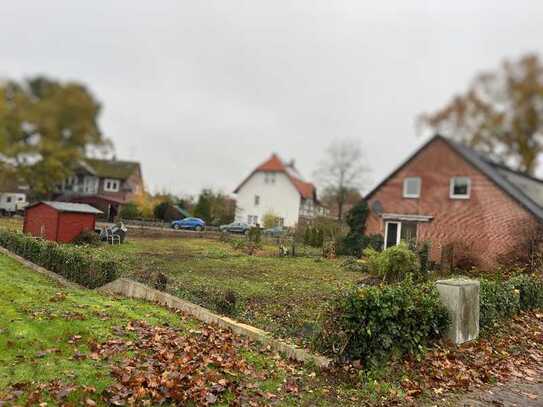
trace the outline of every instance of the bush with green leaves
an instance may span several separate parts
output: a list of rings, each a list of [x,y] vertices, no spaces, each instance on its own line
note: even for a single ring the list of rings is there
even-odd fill
[[[77,245],[84,245],[97,246],[101,243],[100,237],[97,233],[91,230],[84,230],[74,239],[73,243]]]
[[[128,219],[126,220],[135,219],[142,217],[142,213],[141,210],[137,204],[133,202],[128,202],[130,203],[123,204],[121,207],[120,214],[119,214],[122,219]]]
[[[433,284],[415,284],[410,277],[399,284],[381,286],[355,287],[338,295],[336,299],[330,303],[322,321],[320,334],[316,337],[315,345],[321,352],[349,359],[358,359],[371,363],[377,363],[394,356],[398,357],[404,354],[417,354],[434,339],[439,338],[448,326],[449,320],[447,311],[440,301],[438,292]]]
[[[482,278],[480,282],[480,328],[484,328],[489,326],[502,319],[510,318],[515,315],[520,311],[520,297],[519,292],[511,281],[489,280]]]
[[[94,288],[99,287],[114,280],[118,277],[119,269],[116,262],[109,260],[103,260],[94,258],[87,254],[80,248],[76,246],[63,245],[53,242],[35,238],[18,233],[5,230],[0,230],[0,245],[14,253],[30,261],[62,276],[69,280],[89,288]]]
[[[369,272],[383,279],[384,282],[396,282],[404,280],[409,275],[419,278],[420,270],[420,264],[417,255],[403,243],[398,245],[390,247],[380,252],[370,247],[366,248],[363,253],[367,261]]]
[[[514,277],[509,280],[513,287],[519,291],[520,309],[525,310],[539,309],[543,308],[543,279],[538,275],[521,274]]]

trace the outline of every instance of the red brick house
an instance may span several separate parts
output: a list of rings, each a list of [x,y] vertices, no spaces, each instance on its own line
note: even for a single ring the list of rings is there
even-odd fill
[[[89,205],[60,202],[53,202],[41,201],[28,206],[25,211],[25,215],[23,227],[23,233],[49,240],[65,243],[71,242],[84,230],[95,230],[96,216],[102,212]]]
[[[422,146],[365,197],[370,209],[366,234],[380,233],[384,236],[386,248],[398,243],[402,240],[413,239],[431,242],[431,256],[434,261],[441,261],[451,247],[459,246],[470,251],[480,267],[489,268],[494,267],[501,256],[506,256],[518,249],[520,240],[528,238],[543,221],[543,181],[516,171],[494,162],[466,146],[437,135]]]

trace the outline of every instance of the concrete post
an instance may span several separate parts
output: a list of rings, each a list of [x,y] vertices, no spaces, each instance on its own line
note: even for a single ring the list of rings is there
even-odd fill
[[[436,286],[439,292],[441,300],[448,310],[451,322],[447,336],[452,341],[456,344],[460,344],[477,338],[479,333],[480,287],[479,281],[467,279],[449,279],[436,281]]]

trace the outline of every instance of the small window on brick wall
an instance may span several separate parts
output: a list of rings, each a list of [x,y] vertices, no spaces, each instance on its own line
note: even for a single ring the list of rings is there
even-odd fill
[[[471,187],[471,182],[469,177],[463,176],[457,176],[450,179],[450,199],[467,199],[470,197]]]
[[[421,177],[409,177],[404,179],[403,188],[403,197],[408,198],[419,198],[421,191]]]

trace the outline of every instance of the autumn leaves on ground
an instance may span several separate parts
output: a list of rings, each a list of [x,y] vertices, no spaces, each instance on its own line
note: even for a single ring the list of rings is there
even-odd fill
[[[0,404],[95,405],[154,405],[159,403],[205,405],[353,405],[368,404],[385,405],[425,401],[445,403],[452,393],[514,380],[533,382],[542,377],[541,364],[543,357],[543,314],[524,314],[479,340],[456,348],[442,344],[428,351],[423,359],[393,362],[379,369],[370,371],[359,365],[337,367],[327,372],[289,362],[265,349],[224,331],[154,305],[126,299],[109,298],[87,290],[67,290],[26,269],[8,258],[0,256],[0,343]]]
[[[0,404],[57,405],[86,404],[90,406],[103,404],[126,405],[147,402],[152,405],[162,402],[204,404],[223,403],[262,405],[272,401],[294,405],[299,392],[297,367],[286,363],[280,358],[222,330],[195,322],[183,315],[172,313],[163,308],[131,300],[107,298],[90,291],[65,290],[7,258],[0,255],[0,332]]]

